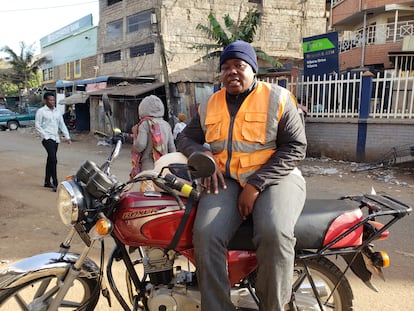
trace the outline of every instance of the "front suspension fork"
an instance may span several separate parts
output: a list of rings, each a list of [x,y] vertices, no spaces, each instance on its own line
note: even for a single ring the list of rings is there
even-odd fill
[[[74,282],[81,272],[81,268],[87,257],[91,248],[93,247],[95,241],[91,241],[91,243],[89,246],[85,246],[82,252],[74,264],[70,268],[67,273],[63,277],[63,279],[59,281],[57,294],[49,306],[48,311],[53,311],[58,310],[61,303],[69,290],[72,286]],[[70,241],[69,237],[64,243],[66,251],[69,249]],[[62,250],[62,245],[61,247]]]

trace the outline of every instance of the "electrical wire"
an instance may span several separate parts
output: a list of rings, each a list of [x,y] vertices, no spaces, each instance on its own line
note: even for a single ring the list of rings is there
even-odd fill
[[[15,12],[25,11],[42,10],[56,9],[59,8],[70,7],[83,5],[87,4],[96,3],[99,1],[95,0],[97,1],[92,1],[80,3],[73,4],[67,5],[54,6],[35,8],[30,8],[12,9],[8,9],[4,10],[0,9],[0,13]]]

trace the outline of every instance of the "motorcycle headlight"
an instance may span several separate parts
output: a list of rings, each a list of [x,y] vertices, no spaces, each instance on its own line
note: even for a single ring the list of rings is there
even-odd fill
[[[85,209],[86,205],[85,199],[80,188],[74,181],[70,180],[71,181],[64,181],[59,184],[57,192],[57,205],[58,211],[62,221],[66,225],[70,225],[75,223],[79,220],[80,212]]]

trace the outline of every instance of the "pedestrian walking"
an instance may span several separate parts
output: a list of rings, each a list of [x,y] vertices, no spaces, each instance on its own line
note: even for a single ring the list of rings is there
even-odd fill
[[[176,150],[170,124],[163,119],[164,113],[164,106],[160,98],[154,95],[151,95],[144,98],[139,105],[138,112],[140,120],[137,124],[132,127],[133,141],[133,145],[131,151],[132,168],[130,174],[131,179],[143,170],[152,170],[154,167],[154,162],[166,153],[175,152]],[[145,187],[141,188],[145,190]]]
[[[62,132],[68,144],[72,143],[68,130],[64,122],[62,115],[55,106],[55,95],[51,92],[46,92],[43,97],[45,105],[37,110],[35,118],[35,128],[41,137],[43,146],[47,153],[47,157],[45,171],[44,187],[49,188],[56,192],[58,183],[57,172],[57,156],[58,146],[60,142],[60,131]]]

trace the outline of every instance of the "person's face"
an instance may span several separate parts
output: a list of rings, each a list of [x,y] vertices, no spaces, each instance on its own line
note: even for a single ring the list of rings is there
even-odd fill
[[[51,109],[53,109],[55,106],[55,97],[53,96],[47,96],[49,97],[45,98],[45,102],[47,106]]]
[[[247,63],[239,59],[229,59],[223,63],[221,67],[221,80],[228,93],[234,95],[242,93],[250,87],[253,82],[255,75],[251,66]]]

